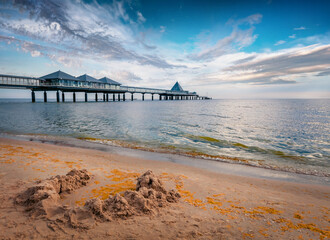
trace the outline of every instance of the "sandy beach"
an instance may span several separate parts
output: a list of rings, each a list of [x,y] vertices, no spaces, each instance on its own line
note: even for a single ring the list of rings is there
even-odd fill
[[[148,160],[112,154],[101,151],[2,138],[0,138],[0,196],[1,202],[0,239],[99,239],[103,238],[114,239],[326,239],[330,238],[330,226],[329,222],[330,186],[311,185],[222,174],[173,163]],[[59,221],[55,214],[34,216],[25,206],[17,204],[17,196],[28,189],[45,180],[58,175],[65,175],[73,169],[86,169],[91,176],[87,183],[67,193],[60,193],[58,203],[66,209],[84,208],[85,203],[94,198],[106,201],[111,196],[136,189],[137,178],[150,169],[161,181],[167,190],[172,189],[181,196],[177,202],[171,202],[146,213],[133,214],[126,217],[113,217],[108,221],[102,221],[92,214],[87,227],[81,227]]]

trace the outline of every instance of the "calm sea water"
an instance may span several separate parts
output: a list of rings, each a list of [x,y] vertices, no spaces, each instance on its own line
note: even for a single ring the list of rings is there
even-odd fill
[[[77,138],[102,144],[115,145],[152,151],[168,152],[198,157],[202,161],[209,159],[220,161],[225,161],[262,167],[318,175],[330,175],[330,100],[212,100],[208,101],[147,101],[96,103],[54,103],[0,102],[0,132],[20,135],[24,134],[62,136]]]

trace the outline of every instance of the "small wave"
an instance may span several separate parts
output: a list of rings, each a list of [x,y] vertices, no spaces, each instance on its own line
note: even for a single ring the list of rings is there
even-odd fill
[[[232,147],[240,149],[248,152],[255,153],[259,153],[267,155],[271,155],[286,159],[289,159],[297,161],[304,161],[308,160],[305,157],[301,156],[291,155],[279,150],[267,149],[262,148],[255,146],[249,146],[239,142],[234,142],[223,140],[218,139],[206,136],[191,135],[190,134],[186,135],[185,136],[185,137],[194,141],[200,141],[215,145],[221,147],[227,147],[231,148]]]
[[[312,169],[308,169],[296,168],[289,166],[279,166],[264,162],[266,160],[251,159],[247,159],[238,157],[234,157],[223,155],[214,155],[203,152],[196,149],[192,147],[179,147],[174,145],[164,144],[160,144],[156,147],[149,147],[144,144],[134,142],[130,142],[118,140],[108,139],[103,139],[87,137],[81,137],[78,139],[82,140],[114,146],[134,149],[151,152],[174,154],[196,158],[216,161],[230,163],[242,164],[244,165],[262,168],[274,170],[301,174],[318,176],[325,177],[330,177],[330,173],[316,170]],[[205,137],[207,138],[202,137],[202,139],[213,142],[221,141],[213,138]],[[244,144],[234,143],[240,147],[247,148]],[[284,154],[279,151],[274,151],[278,154],[282,156]]]

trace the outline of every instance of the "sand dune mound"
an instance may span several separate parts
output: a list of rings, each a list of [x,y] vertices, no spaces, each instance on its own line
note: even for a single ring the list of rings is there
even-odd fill
[[[83,207],[78,207],[70,208],[66,206],[62,206],[59,201],[62,194],[68,196],[73,191],[86,185],[92,177],[86,170],[78,170],[74,169],[63,176],[56,176],[37,183],[37,185],[31,187],[17,196],[15,200],[15,204],[23,205],[32,217],[40,216],[46,218],[49,222],[48,226],[52,228],[66,225],[76,228],[83,228],[88,229],[95,225],[95,221],[110,221],[114,219],[125,219],[134,215],[151,214],[156,213],[159,208],[167,206],[170,203],[178,202],[181,195],[173,190],[167,191],[161,181],[149,170],[137,179],[136,191],[125,191],[114,196],[110,196],[105,201],[98,198],[88,200]]]
[[[169,191],[165,190],[163,183],[149,170],[137,179],[136,191],[126,191],[121,194],[123,195],[116,194],[115,196],[111,196],[107,199],[103,201],[99,199],[92,199],[86,202],[85,207],[89,209],[94,213],[96,218],[103,220],[110,220],[113,218],[126,218],[134,215],[149,214],[154,214],[157,210],[159,208],[167,206],[170,203],[177,202],[181,195],[173,190]]]
[[[26,209],[32,213],[30,214],[36,216],[43,215],[49,215],[50,213],[58,211],[60,207],[58,203],[61,195],[64,194],[69,194],[73,191],[81,187],[86,185],[91,178],[91,175],[85,170],[78,170],[74,169],[62,176],[58,175],[54,177],[41,181],[37,182],[37,185],[31,187],[16,197],[15,203],[28,207]]]

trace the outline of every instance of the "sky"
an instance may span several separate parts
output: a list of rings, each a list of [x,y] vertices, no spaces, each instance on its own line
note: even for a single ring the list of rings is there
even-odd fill
[[[184,89],[215,98],[330,98],[330,1],[315,0],[311,1],[247,0],[190,1],[126,0],[121,1],[71,0],[0,0],[0,74],[7,74],[38,77],[60,70],[75,76],[79,76],[86,73],[96,78],[108,77],[125,85],[170,89],[177,80]],[[7,90],[1,89],[0,97],[30,97],[29,91]]]

